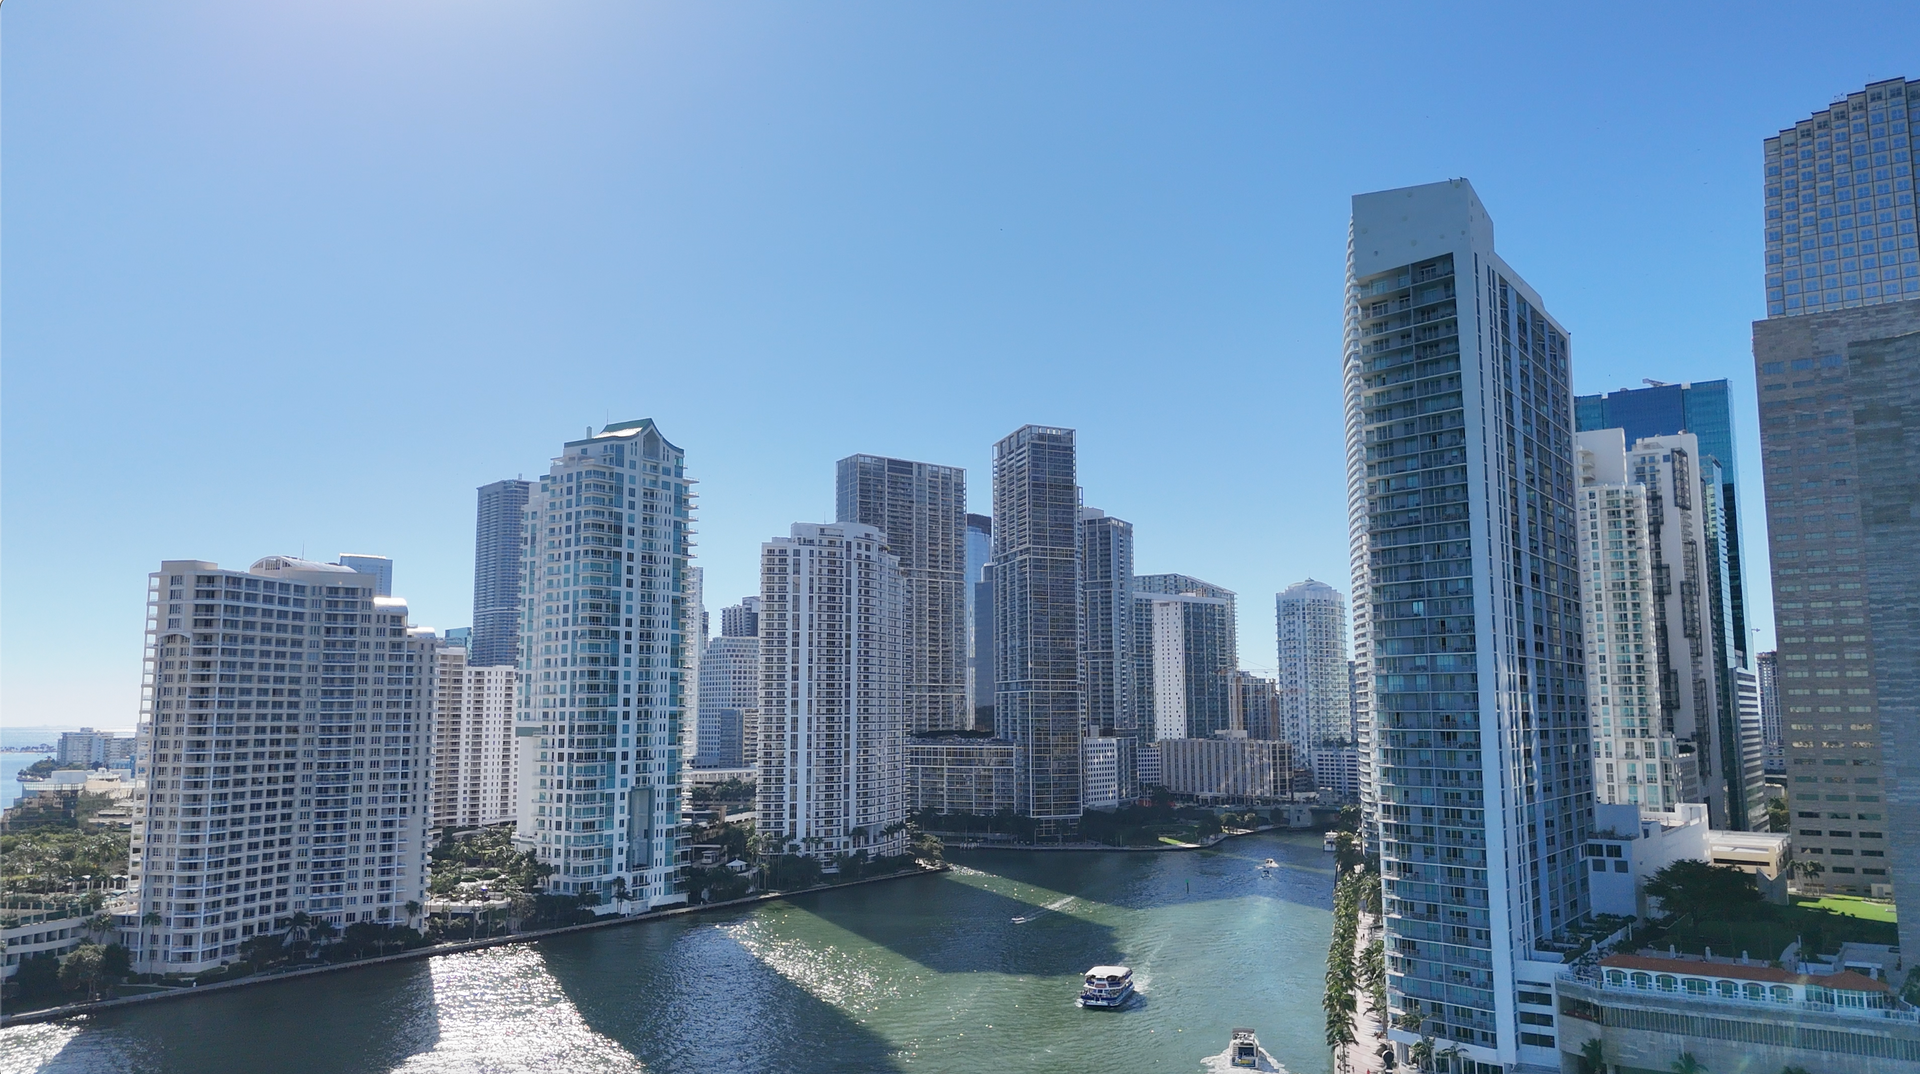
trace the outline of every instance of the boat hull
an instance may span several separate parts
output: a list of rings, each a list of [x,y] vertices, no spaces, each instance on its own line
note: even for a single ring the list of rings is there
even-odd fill
[[[1130,983],[1115,995],[1094,995],[1083,993],[1076,1001],[1081,1008],[1094,1010],[1115,1010],[1125,1005],[1134,995],[1134,988]]]

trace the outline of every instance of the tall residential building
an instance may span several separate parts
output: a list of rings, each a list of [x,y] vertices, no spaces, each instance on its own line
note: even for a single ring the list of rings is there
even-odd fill
[[[62,732],[56,744],[55,759],[58,764],[77,764],[87,766],[126,766],[131,760],[135,738],[108,731],[104,733],[84,726],[77,731]]]
[[[337,558],[337,564],[374,577],[376,594],[380,596],[390,596],[392,589],[392,560],[387,556],[356,554],[343,554]]]
[[[1230,723],[1231,730],[1244,730],[1249,738],[1257,740],[1285,741],[1283,711],[1277,681],[1242,671],[1235,671],[1232,676],[1235,687],[1234,699],[1238,708]]]
[[[615,425],[566,444],[529,498],[520,688],[516,715],[521,767],[517,844],[556,869],[547,883],[553,893],[587,895],[601,908],[629,911],[686,900],[677,881],[683,732],[689,669],[698,632],[697,607],[690,603],[690,533],[694,495],[682,452],[645,419]]]
[[[994,688],[991,670],[991,594],[982,587],[989,586],[984,573],[991,556],[992,521],[990,516],[970,513],[966,517],[965,578],[967,634],[967,707],[972,727],[991,730],[991,713]]]
[[[469,661],[474,666],[519,665],[522,578],[528,522],[526,510],[532,483],[514,478],[478,487],[472,631]]]
[[[993,487],[993,632],[996,733],[1016,744],[1016,811],[1038,821],[1037,834],[1056,837],[1074,829],[1082,812],[1080,800],[1084,702],[1079,664],[1079,556],[1075,437],[1072,429],[1027,425],[995,444]]]
[[[693,764],[701,768],[738,768],[750,766],[753,758],[745,752],[750,730],[758,719],[760,646],[758,637],[725,635],[710,639],[704,656],[698,690],[697,748]]]
[[[1756,665],[1761,712],[1764,764],[1765,771],[1770,774],[1784,774],[1786,770],[1786,757],[1777,680],[1778,664],[1776,651],[1768,651],[1757,654]]]
[[[1234,676],[1238,668],[1234,593],[1185,575],[1147,575],[1134,578],[1135,697],[1140,713],[1137,721],[1146,739],[1202,738],[1233,728]]]
[[[1417,1002],[1427,1018],[1423,1031],[1473,1064],[1559,1066],[1553,1034],[1518,1009],[1561,964],[1569,928],[1589,916],[1583,844],[1593,822],[1577,557],[1570,341],[1534,292],[1495,252],[1492,222],[1467,181],[1451,181],[1355,196],[1350,235],[1344,351],[1355,562],[1354,603],[1364,639],[1355,652],[1371,727],[1388,958],[1388,1003],[1396,1019]],[[1421,1038],[1397,1026],[1388,1035],[1402,1056]]]
[[[1703,479],[1710,468],[1704,457],[1715,459],[1721,472],[1711,491],[1717,495],[1715,526],[1720,538],[1716,548],[1725,561],[1724,591],[1717,603],[1716,641],[1726,652],[1723,662],[1731,666],[1750,666],[1751,638],[1746,608],[1745,571],[1740,525],[1737,453],[1729,381],[1723,380],[1661,385],[1575,397],[1576,432],[1613,428],[1623,429],[1628,445],[1644,438],[1691,433],[1697,438]]]
[[[438,830],[470,828],[516,821],[518,811],[518,764],[514,718],[517,670],[511,666],[469,664],[467,648],[443,642],[433,650],[437,668],[431,730],[431,827]]]
[[[191,974],[234,960],[247,937],[284,932],[297,912],[339,924],[362,921],[407,922],[407,904],[425,900],[429,809],[427,724],[432,692],[430,648],[409,636],[406,601],[377,595],[373,580],[346,567],[272,555],[241,573],[203,561],[165,561],[150,578],[139,752],[148,761],[137,797],[129,873],[145,914],[159,915],[155,924],[143,924],[133,946],[136,971]],[[243,756],[262,774],[243,779],[231,771]],[[317,770],[296,773],[310,750]]]
[[[1915,252],[1911,135],[1920,103],[1920,82],[1894,79],[1869,85],[1764,141],[1768,318],[1753,325],[1776,613],[1778,684],[1796,857],[1822,864],[1820,876],[1801,880],[1811,890],[1853,894],[1893,894],[1905,911],[1920,905],[1920,841],[1887,837],[1920,829],[1920,738],[1913,719],[1920,706],[1920,596],[1912,564],[1920,529],[1911,512],[1916,394],[1920,376],[1920,255]],[[1920,913],[1900,914],[1902,947],[1920,946]]]
[[[1713,574],[1720,569],[1710,521],[1719,484],[1711,456],[1704,458],[1692,433],[1641,438],[1630,446],[1617,426],[1576,434],[1587,675],[1597,798],[1606,804],[1633,804],[1669,812],[1682,802],[1706,803],[1712,825],[1725,831],[1764,828],[1764,784],[1756,764],[1750,773],[1747,758],[1759,756],[1758,727],[1741,723],[1736,673],[1715,641],[1715,617],[1725,612]]]
[[[702,670],[710,632],[710,622],[704,600],[704,568],[690,565],[687,573],[688,579],[685,600],[689,630],[687,670],[681,686],[687,713],[681,724],[680,756],[683,764],[693,764],[699,747],[697,739]]]
[[[915,733],[968,728],[972,722],[966,699],[966,479],[962,468],[867,455],[854,455],[837,462],[837,521],[870,525],[886,534],[889,551],[896,557],[907,588],[906,641],[909,727]]]
[[[888,552],[889,534],[871,525],[794,523],[789,536],[762,545],[761,683],[758,782],[758,831],[789,851],[829,862],[838,854],[896,855],[905,852],[907,810],[907,587],[897,558]]]
[[[1312,750],[1353,749],[1350,676],[1348,664],[1346,603],[1341,593],[1326,583],[1308,579],[1290,586],[1276,597],[1276,627],[1281,728],[1296,757],[1307,757]]]
[[[1132,738],[1138,730],[1133,686],[1134,664],[1133,536],[1131,524],[1090,508],[1081,508],[1081,549],[1082,647],[1088,734],[1092,736],[1121,734]]]
[[[721,613],[722,623],[722,637],[757,637],[759,631],[758,624],[759,620],[760,598],[756,596],[743,597],[739,604],[723,608]]]

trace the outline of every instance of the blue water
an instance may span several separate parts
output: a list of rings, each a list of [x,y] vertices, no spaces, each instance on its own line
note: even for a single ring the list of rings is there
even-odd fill
[[[11,807],[21,794],[21,783],[15,778],[17,773],[36,762],[52,755],[51,753],[9,753],[0,753],[0,808]],[[79,729],[77,725],[65,726],[0,726],[0,746],[18,746],[57,743],[62,731]],[[131,729],[103,729],[125,734]]]

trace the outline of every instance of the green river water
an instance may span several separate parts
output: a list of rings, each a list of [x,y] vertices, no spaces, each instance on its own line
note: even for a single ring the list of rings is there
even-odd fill
[[[1269,834],[1232,839],[1211,850],[1167,853],[959,852],[951,872],[804,896],[737,911],[697,915],[209,995],[57,1024],[14,1027],[0,1033],[0,1072],[138,1072],[144,1074],[589,1071],[730,1072],[928,1071],[945,1073],[1194,1071],[1225,1047],[1230,1027],[1248,1025],[1294,1074],[1327,1074],[1319,1000],[1330,926],[1331,861],[1316,834]],[[1082,1011],[1073,1004],[1082,970],[1106,962],[1133,966],[1143,995],[1123,1012]]]

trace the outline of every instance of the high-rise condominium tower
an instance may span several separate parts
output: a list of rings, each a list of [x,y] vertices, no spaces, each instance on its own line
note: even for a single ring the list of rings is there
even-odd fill
[[[1729,666],[1746,666],[1751,662],[1749,625],[1747,619],[1739,504],[1738,469],[1729,382],[1723,380],[1657,385],[1575,398],[1576,432],[1613,428],[1622,429],[1629,446],[1644,438],[1691,433],[1698,439],[1699,456],[1694,462],[1703,480],[1718,466],[1719,480],[1702,493],[1709,500],[1707,517],[1718,536],[1714,552],[1725,560],[1724,581],[1715,600],[1714,643],[1722,652],[1721,662]]]
[[[1559,1065],[1553,1036],[1520,1016],[1520,983],[1548,980],[1562,958],[1553,946],[1589,912],[1581,846],[1591,828],[1593,804],[1583,668],[1568,337],[1533,292],[1495,253],[1492,222],[1466,180],[1355,196],[1350,238],[1344,361],[1356,522],[1354,605],[1367,637],[1359,652],[1372,726],[1391,1009],[1396,1016],[1419,1004],[1427,1032],[1475,1063]],[[1397,1027],[1389,1035],[1403,1052],[1420,1038]]]
[[[1236,707],[1234,674],[1238,669],[1234,593],[1189,576],[1165,574],[1134,577],[1135,698],[1141,714],[1136,720],[1148,739],[1204,738],[1234,728],[1233,715]]]
[[[875,527],[855,523],[793,524],[791,536],[762,545],[761,682],[757,830],[791,851],[827,861],[840,854],[895,855],[904,852],[908,800],[906,776],[906,587],[896,557],[887,552],[888,535]]]
[[[759,638],[724,634],[709,641],[703,660],[699,684],[696,765],[701,768],[738,768],[748,766],[752,760],[745,751],[759,710]]]
[[[1298,758],[1308,757],[1311,750],[1352,749],[1346,608],[1342,594],[1324,582],[1309,579],[1292,585],[1276,596],[1278,679],[1282,734]]]
[[[495,482],[478,488],[472,634],[468,659],[470,666],[517,665],[521,612],[522,574],[528,525],[525,514],[532,483],[516,479]]]
[[[757,637],[760,602],[758,596],[749,596],[742,599],[739,604],[723,608],[721,614],[722,626],[721,635],[731,637]]]
[[[1081,509],[1081,544],[1083,648],[1088,734],[1132,736],[1137,729],[1134,695],[1132,525],[1093,508]]]
[[[467,828],[515,821],[518,811],[518,764],[513,712],[516,693],[515,670],[512,666],[477,666],[469,664],[467,648],[443,643],[433,651],[437,667],[433,708],[431,765],[432,825],[436,830]]]
[[[987,585],[984,572],[991,556],[991,516],[969,513],[967,517],[965,588],[967,599],[967,659],[968,713],[974,727],[990,731],[994,688],[991,666],[991,594],[982,587]]]
[[[240,573],[203,561],[165,561],[150,578],[145,667],[151,686],[142,693],[139,755],[148,759],[133,828],[130,875],[147,916],[133,953],[139,972],[194,973],[234,960],[246,938],[286,931],[295,912],[336,923],[379,921],[406,924],[407,904],[425,899],[428,824],[427,721],[433,682],[429,646],[409,637],[406,601],[377,595],[373,579],[341,566],[273,556]],[[316,770],[296,772],[310,753]]]
[[[1577,433],[1582,578],[1586,604],[1585,641],[1597,795],[1602,802],[1671,810],[1680,802],[1705,802],[1714,827],[1742,830],[1764,826],[1764,783],[1758,763],[1762,743],[1740,721],[1738,682],[1714,628],[1725,625],[1724,562],[1717,554],[1719,469],[1691,433],[1646,437],[1628,445],[1622,428]]]
[[[1800,881],[1807,889],[1850,894],[1893,893],[1905,912],[1920,907],[1920,840],[1893,837],[1920,828],[1920,574],[1913,566],[1920,525],[1911,509],[1920,380],[1920,253],[1915,246],[1911,135],[1920,100],[1920,82],[1896,79],[1867,86],[1765,141],[1769,318],[1753,325],[1777,632],[1778,687],[1796,858],[1821,863],[1825,871]],[[1920,912],[1900,914],[1902,947],[1920,947]]]
[[[517,732],[521,765],[517,843],[557,870],[547,882],[555,893],[596,893],[602,907],[627,910],[684,901],[675,881],[681,794],[681,744],[687,674],[698,630],[688,588],[693,493],[683,453],[643,418],[567,443],[530,496]]]
[[[998,733],[1016,744],[1016,811],[1039,821],[1040,835],[1059,835],[1077,826],[1080,814],[1083,700],[1079,658],[1079,580],[1078,504],[1074,431],[1063,428],[1027,425],[995,444],[993,534],[995,725]]]
[[[964,469],[869,455],[854,455],[837,462],[837,520],[874,526],[886,534],[888,550],[897,558],[907,587],[906,637],[909,726],[914,733],[963,729],[972,724],[966,701],[966,486]]]

